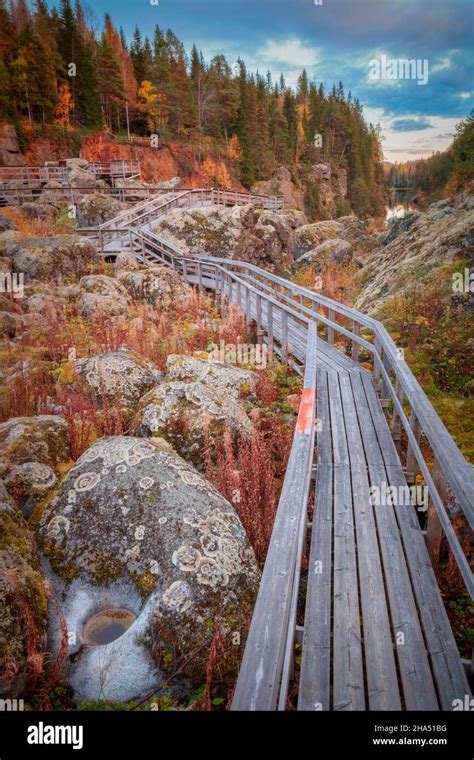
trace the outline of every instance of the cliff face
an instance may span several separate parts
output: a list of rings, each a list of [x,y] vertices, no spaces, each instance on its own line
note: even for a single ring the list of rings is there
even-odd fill
[[[338,205],[342,201],[347,202],[347,175],[346,170],[326,162],[312,165],[309,170],[300,166],[294,175],[285,167],[279,167],[269,180],[255,183],[252,187],[253,192],[263,194],[282,195],[284,200],[284,207],[302,210],[308,210],[306,201],[308,190],[316,188],[319,207],[314,216],[318,218],[335,218],[340,215]]]
[[[24,158],[20,150],[16,133],[14,126],[6,123],[0,123],[0,165],[11,166],[19,166],[26,163]]]

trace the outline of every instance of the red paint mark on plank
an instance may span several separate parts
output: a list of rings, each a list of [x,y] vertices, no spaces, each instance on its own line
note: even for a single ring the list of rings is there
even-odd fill
[[[308,388],[303,390],[299,410],[296,428],[297,433],[310,433],[314,417],[315,391],[316,390]]]

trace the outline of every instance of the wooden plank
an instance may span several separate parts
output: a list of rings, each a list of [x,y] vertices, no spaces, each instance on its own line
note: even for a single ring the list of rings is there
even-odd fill
[[[334,648],[333,663],[333,710],[365,710],[365,702],[357,570],[350,470],[338,378],[337,374],[328,373],[328,380],[334,471],[334,574],[333,609],[334,623],[333,644]]]
[[[326,373],[319,371],[317,382],[317,411],[318,421],[317,446],[319,453],[316,486],[316,495],[308,573],[308,579],[298,703],[298,710],[330,710],[331,614],[332,570],[332,543],[333,469],[331,461],[331,442],[327,377]]]
[[[441,707],[445,710],[452,710],[454,699],[464,699],[465,695],[470,695],[470,690],[441,596],[415,510],[403,506],[394,508],[402,539],[408,567],[432,668]],[[387,452],[396,452],[388,427],[381,422],[384,416],[377,398],[366,376],[361,375],[384,460]],[[407,484],[399,467],[385,464],[390,484],[396,487],[402,487]]]
[[[401,681],[404,706],[407,710],[438,710],[438,703],[415,601],[393,505],[376,505],[374,510],[383,565],[393,631],[393,637]],[[366,455],[371,486],[381,490],[384,484],[389,483],[374,424],[369,408],[361,376],[355,375],[350,377]],[[385,424],[385,417],[380,417],[380,424]],[[389,455],[388,461],[393,462],[393,457]]]
[[[368,693],[369,710],[400,710],[401,706],[396,667],[392,644],[389,614],[387,605],[373,509],[371,502],[364,450],[351,385],[351,377],[347,374],[340,374],[339,380],[350,463],[356,535],[358,569],[365,657],[365,665]]]

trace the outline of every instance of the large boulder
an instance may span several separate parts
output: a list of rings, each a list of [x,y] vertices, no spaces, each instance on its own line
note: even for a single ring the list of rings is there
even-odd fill
[[[190,382],[198,381],[236,401],[254,400],[258,379],[257,374],[253,371],[215,361],[211,361],[195,357],[174,354],[167,357],[166,366],[166,379],[171,380],[180,380]]]
[[[8,217],[2,214],[0,214],[0,233],[2,233],[8,230],[15,230],[16,226],[14,222]]]
[[[42,499],[55,487],[59,474],[71,459],[71,453],[66,421],[58,415],[39,415],[34,417],[13,418],[0,425],[0,475],[3,479],[6,487],[25,517],[30,517],[37,503]]]
[[[1,480],[0,483],[0,698],[18,698],[29,687],[33,687],[36,679],[42,671],[46,649],[46,635],[48,602],[40,560],[34,537],[21,514],[17,511]]]
[[[350,242],[337,238],[326,240],[315,248],[307,252],[297,259],[296,265],[298,268],[303,266],[312,265],[319,271],[322,265],[328,262],[334,263],[338,265],[345,265],[349,264],[352,258],[352,246]]]
[[[23,316],[15,313],[12,311],[0,310],[0,333],[3,339],[12,339],[23,332],[25,325],[25,320]]]
[[[103,275],[89,275],[82,278],[79,283],[80,293],[80,303],[81,313],[83,317],[89,317],[93,319],[99,315],[109,317],[121,315],[127,313],[131,303],[126,289],[117,279]]]
[[[84,159],[74,157],[66,159],[66,173],[69,186],[74,187],[79,187],[90,188],[96,187],[96,182],[95,173],[89,168],[89,163]]]
[[[124,204],[118,201],[114,198],[108,195],[97,193],[83,195],[77,203],[76,212],[78,227],[98,227],[104,222],[113,218],[124,208]]]
[[[153,363],[144,359],[131,351],[123,349],[123,350],[101,354],[84,358],[77,361],[74,366],[74,373],[81,383],[89,390],[100,405],[119,400],[122,407],[133,409],[140,398],[158,383],[163,376]]]
[[[181,179],[178,175],[168,180],[158,182],[158,187],[161,189],[168,189],[173,190],[177,188],[180,184],[181,183]]]
[[[185,302],[191,293],[191,288],[183,280],[178,273],[165,266],[148,266],[136,271],[121,270],[120,263],[115,272],[115,277],[124,287],[129,295],[136,301],[142,301],[152,305],[158,305],[163,309],[168,309],[177,304]]]
[[[10,260],[13,272],[24,273],[26,283],[36,280],[52,282],[68,278],[77,278],[86,273],[92,265],[100,261],[94,244],[88,239],[73,235],[65,235],[48,238],[42,238],[30,237],[14,231],[8,231],[0,234],[0,255]]]
[[[39,415],[31,417],[17,417],[0,424],[0,456],[10,464],[18,465],[27,462],[37,461],[56,469],[59,464],[69,461],[71,453],[69,445],[67,424],[64,418],[58,415]]]
[[[227,430],[235,441],[240,435],[249,437],[252,433],[253,427],[244,409],[227,395],[199,382],[170,381],[162,383],[141,398],[141,402],[131,429],[138,435],[148,437],[164,437],[183,458],[193,464],[199,469],[204,469],[206,462],[206,446],[211,452],[217,439],[222,439]]]
[[[269,211],[249,205],[232,207],[212,206],[197,208],[171,210],[160,224],[159,235],[179,248],[200,254],[240,259],[272,270],[281,271],[289,267],[292,259],[294,231],[284,214]]]
[[[304,196],[302,191],[297,187],[293,181],[291,173],[286,167],[279,167],[274,173],[270,180],[259,181],[252,186],[251,191],[256,194],[275,196],[283,196],[283,205],[285,209],[304,209]]]
[[[34,202],[21,204],[20,211],[23,218],[30,220],[39,220],[48,222],[52,222],[57,216],[58,210],[55,205],[43,201],[42,203]]]
[[[37,517],[40,543],[55,573],[54,582],[68,631],[76,632],[75,641],[69,645],[68,677],[77,699],[132,700],[157,689],[173,675],[172,683],[166,687],[187,689],[205,682],[209,649],[218,621],[224,644],[224,654],[218,659],[222,676],[234,672],[242,651],[231,643],[235,631],[244,639],[258,581],[257,563],[243,528],[232,506],[192,467],[175,454],[140,438],[116,436],[98,441],[83,454],[65,478],[57,494]],[[104,640],[97,635],[98,616],[105,611],[117,622],[128,615],[128,628],[117,638]],[[51,644],[54,651],[59,645],[59,624],[53,618]]]
[[[308,251],[312,250],[325,241],[328,240],[345,238],[345,233],[343,225],[335,221],[322,221],[302,226],[297,229],[295,235],[295,258],[298,258]]]

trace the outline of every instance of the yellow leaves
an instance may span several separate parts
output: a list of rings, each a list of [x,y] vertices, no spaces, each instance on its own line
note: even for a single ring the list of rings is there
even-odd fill
[[[61,126],[65,129],[71,129],[70,118],[70,114],[73,107],[73,97],[67,82],[62,82],[59,88],[57,104],[55,110],[55,123],[59,126]]]
[[[240,143],[239,139],[237,135],[233,135],[229,141],[227,148],[227,154],[230,159],[237,162],[241,160],[243,156],[243,152]]]
[[[224,189],[228,189],[231,187],[232,183],[229,171],[227,167],[223,161],[218,162],[210,157],[207,157],[201,167],[201,173],[207,185],[214,185]]]
[[[415,318],[414,324],[421,326],[423,325],[427,325],[429,324],[429,320],[425,317],[423,316],[419,316]]]
[[[158,117],[160,112],[160,105],[163,101],[152,82],[144,79],[138,91],[138,106],[140,110],[146,114],[148,126],[151,132],[156,129]]]

